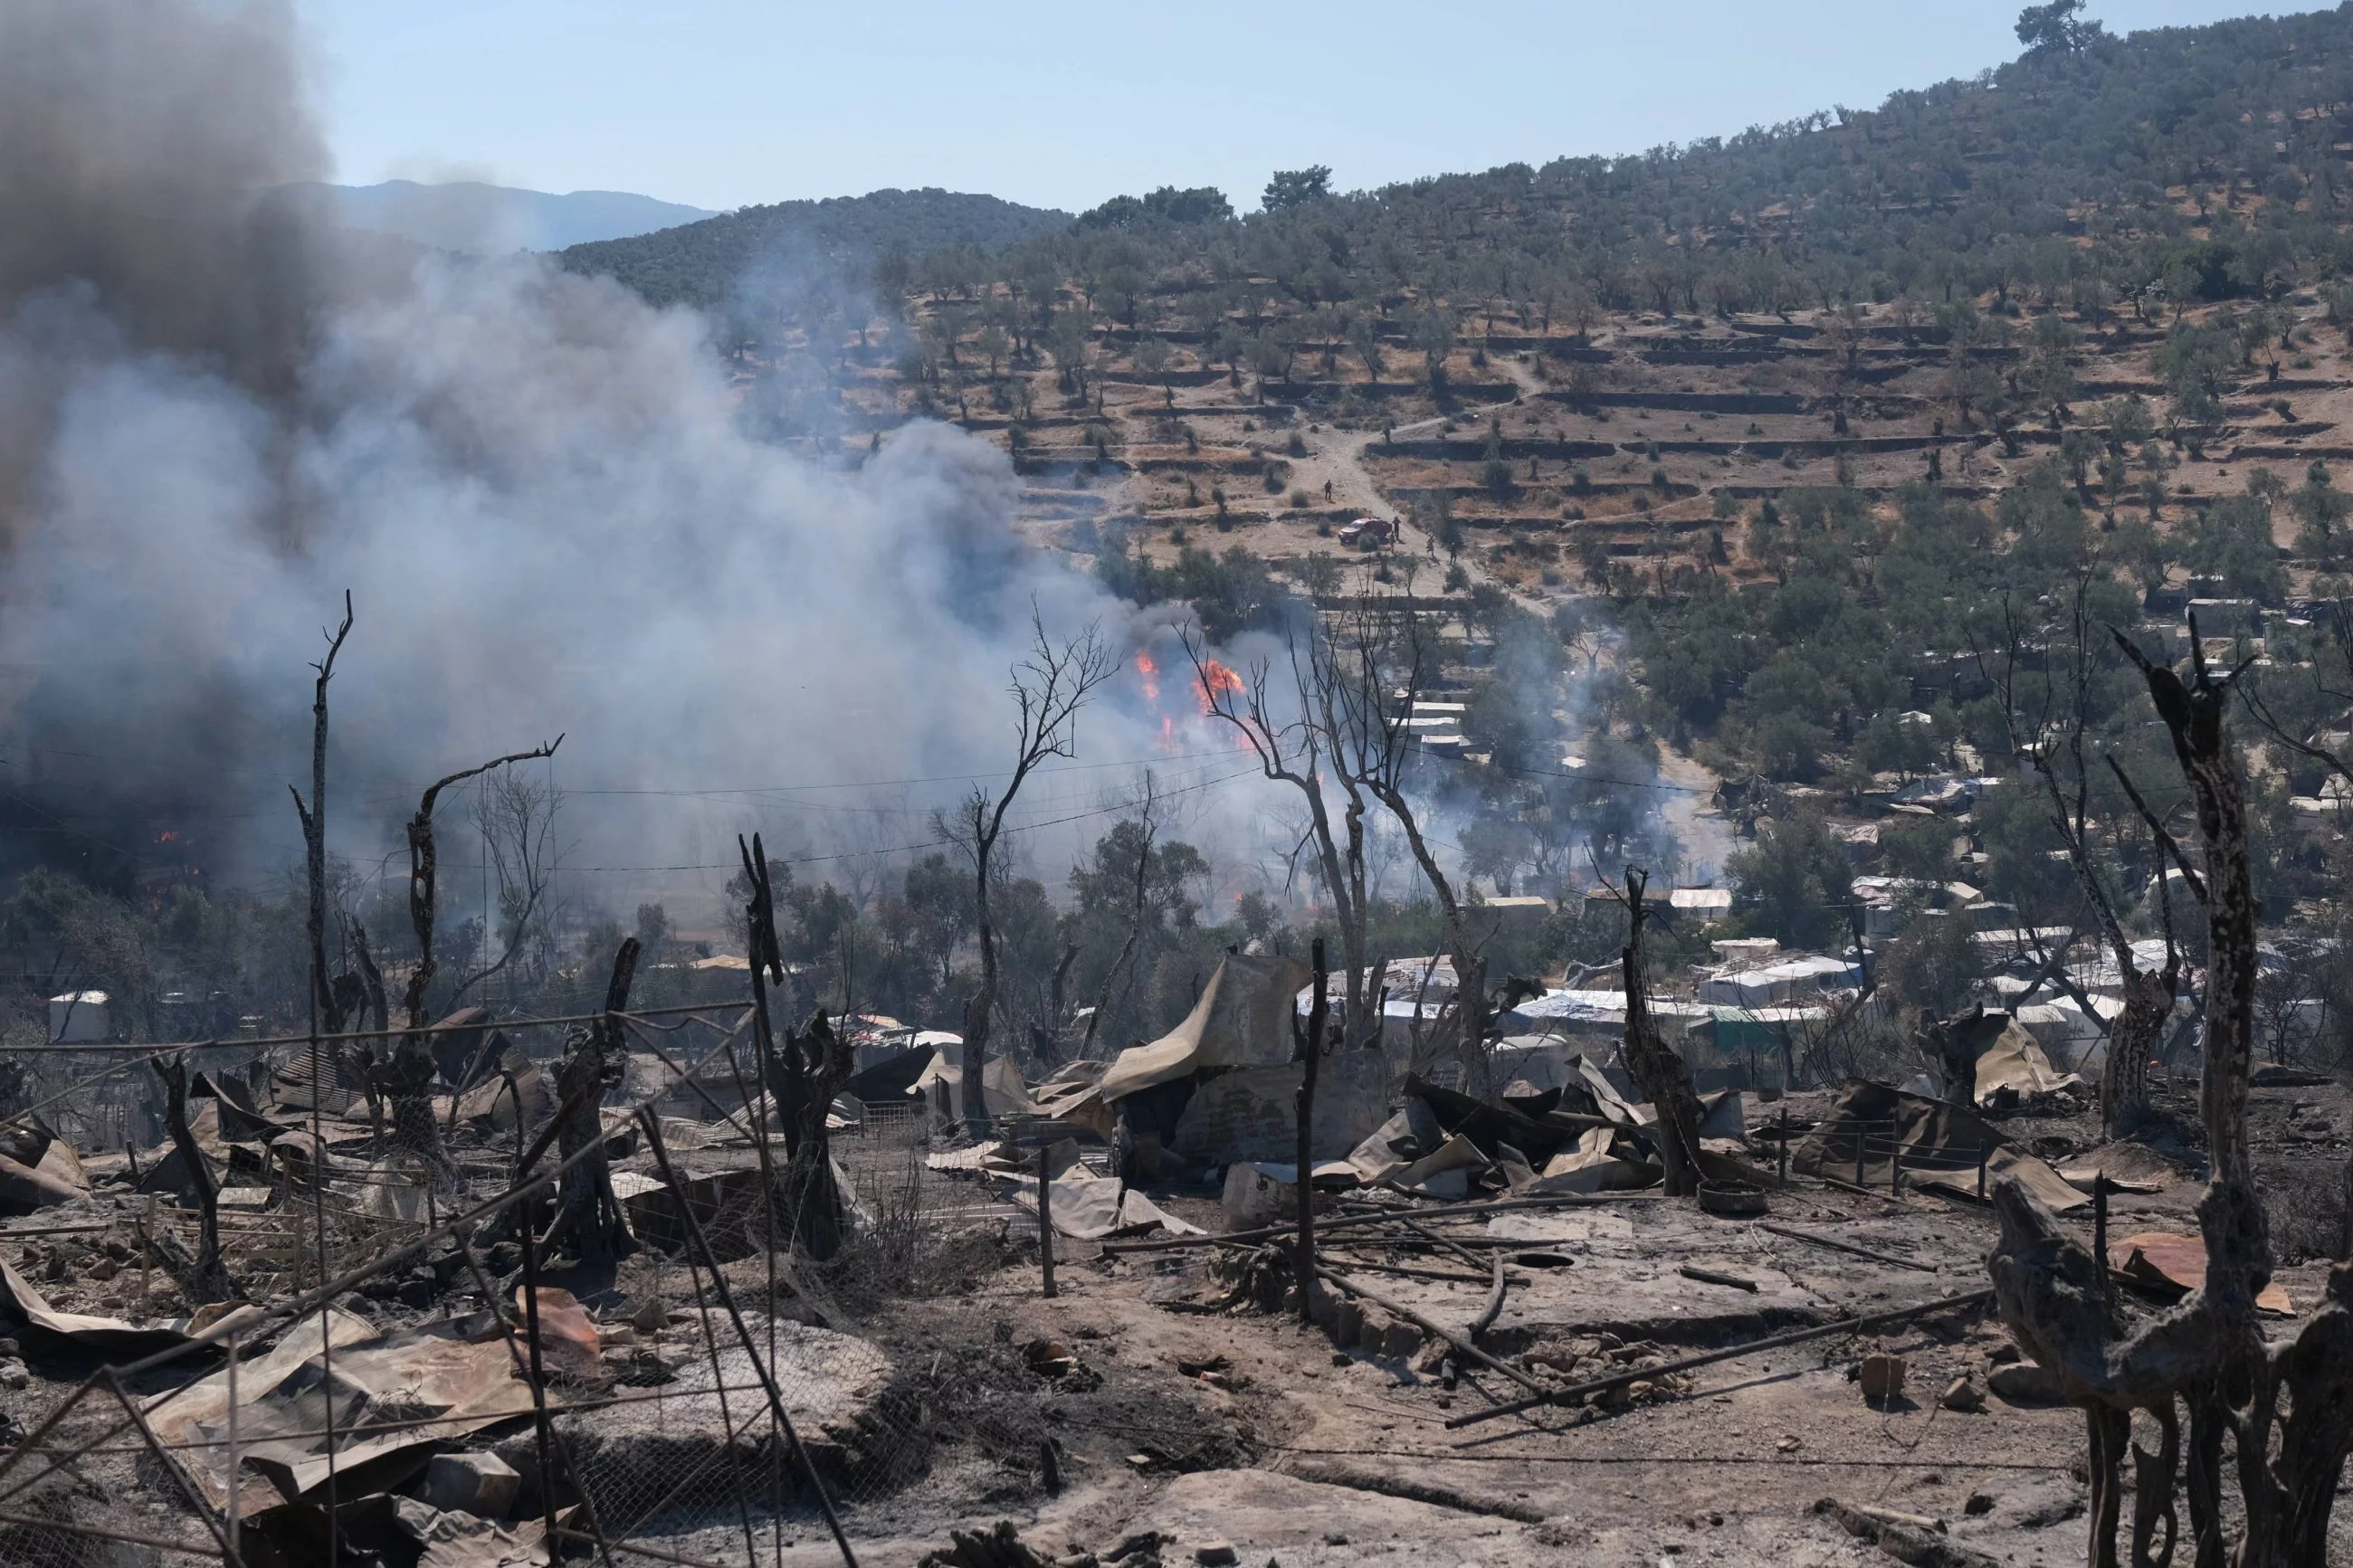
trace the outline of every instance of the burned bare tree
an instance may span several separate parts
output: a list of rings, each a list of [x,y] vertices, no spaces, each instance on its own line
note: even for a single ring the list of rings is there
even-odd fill
[[[1090,697],[1119,668],[1094,623],[1060,643],[1049,635],[1041,614],[1032,608],[1032,648],[1013,668],[1008,690],[1015,703],[1015,761],[1003,786],[994,792],[978,784],[952,812],[934,815],[934,829],[965,850],[975,874],[976,923],[982,969],[979,988],[963,1010],[964,1083],[966,1124],[976,1137],[985,1134],[990,1123],[981,1084],[999,997],[1000,960],[990,905],[995,880],[1004,873],[997,854],[1012,807],[1029,779],[1049,760],[1074,754],[1076,715]]]
[[[2085,760],[2085,737],[2091,722],[2094,637],[2089,605],[2090,577],[2079,574],[2073,599],[2068,651],[2068,690],[2063,701],[2046,677],[2036,713],[2025,714],[2018,684],[2024,637],[2012,614],[2009,620],[2004,668],[1987,672],[2001,698],[2013,752],[2029,758],[2044,788],[2051,809],[2050,825],[2060,840],[2094,923],[2120,976],[2124,1008],[2108,1028],[2109,1039],[2101,1092],[2104,1127],[2111,1138],[2126,1135],[2147,1113],[2148,1058],[2172,1013],[2181,980],[2182,956],[2174,940],[2170,898],[2158,900],[2166,943],[2165,963],[2152,971],[2140,965],[2118,913],[2124,900],[2111,891],[2094,852],[2090,770]],[[2144,815],[2159,846],[2170,847],[2170,837],[2112,757],[2108,761],[2119,784]],[[2203,898],[2202,883],[2185,863],[2182,868],[2191,889]],[[2051,969],[2063,974],[2063,949]],[[2055,757],[2068,762],[2063,783]],[[2099,1016],[2079,994],[2089,1018]]]
[[[632,1246],[603,1152],[605,1135],[600,1110],[605,1095],[619,1083],[627,1055],[618,1016],[626,1010],[641,950],[637,937],[624,937],[615,955],[602,1011],[597,1020],[576,1031],[557,1077],[558,1150],[564,1160],[554,1217],[536,1245],[540,1257],[547,1256],[558,1242],[568,1237],[582,1263],[594,1269],[607,1268],[627,1256]]]
[[[1687,1064],[1661,1038],[1648,1011],[1647,975],[1642,946],[1647,873],[1629,866],[1622,892],[1629,921],[1629,937],[1620,957],[1626,1005],[1623,1056],[1627,1069],[1657,1114],[1654,1129],[1668,1196],[1696,1194],[1701,1177],[1699,1128],[1703,1111]]]
[[[325,803],[329,724],[328,692],[337,658],[354,623],[350,591],[344,594],[344,616],[339,626],[328,635],[328,652],[313,668],[317,677],[314,688],[311,796],[306,804],[299,789],[290,785],[305,840],[308,906],[306,930],[311,1002],[322,1031],[330,1035],[343,1032],[344,1009],[330,976],[325,946],[327,907],[325,831]]]
[[[438,853],[433,816],[441,793],[459,783],[512,763],[553,756],[564,737],[531,750],[504,755],[441,778],[424,792],[417,811],[406,826],[410,862],[409,908],[419,956],[404,989],[402,1009],[406,1030],[385,1058],[371,1067],[372,1080],[391,1106],[390,1147],[423,1157],[442,1178],[455,1180],[456,1173],[431,1112],[430,1091],[438,1067],[427,1037],[427,996],[438,969],[435,939],[438,901]]]
[[[1455,1042],[1468,1085],[1476,1085],[1484,1065],[1484,963],[1470,935],[1462,903],[1404,787],[1411,753],[1410,705],[1435,664],[1435,649],[1417,612],[1370,591],[1356,596],[1326,624],[1311,622],[1293,627],[1288,639],[1286,692],[1270,692],[1273,661],[1261,658],[1243,682],[1209,656],[1201,636],[1189,630],[1184,640],[1205,710],[1240,734],[1268,778],[1296,789],[1308,813],[1300,849],[1309,854],[1334,910],[1341,942],[1346,1015],[1344,1035],[1361,1047],[1377,1040],[1381,1024],[1366,931],[1370,905],[1367,864],[1372,814],[1377,807],[1394,818],[1441,912],[1457,990],[1444,1018],[1444,1033]]]
[[[1472,937],[1462,900],[1424,831],[1403,786],[1410,754],[1412,703],[1438,662],[1426,621],[1409,603],[1396,607],[1366,592],[1339,613],[1328,644],[1333,674],[1326,684],[1348,716],[1352,769],[1396,822],[1440,910],[1449,958],[1455,971],[1456,987],[1447,1020],[1461,1064],[1464,1087],[1473,1092],[1492,1091],[1487,1079],[1485,961]]]
[[[565,801],[565,793],[551,782],[538,782],[509,769],[487,778],[473,812],[490,863],[498,901],[497,955],[460,978],[450,994],[453,1005],[478,985],[508,971],[527,949],[544,937],[555,873],[565,851],[555,838],[555,825]]]
[[[2124,1458],[2130,1450],[2137,1475],[2129,1554],[2136,1565],[2171,1560],[2182,1534],[2174,1502],[2178,1483],[2185,1489],[2192,1560],[2202,1568],[2229,1561],[2256,1568],[2323,1562],[2334,1496],[2353,1435],[2353,1261],[2332,1269],[2326,1303],[2288,1345],[2269,1347],[2255,1320],[2255,1300],[2273,1270],[2268,1226],[2247,1139],[2246,1107],[2253,1040],[2257,905],[2252,884],[2240,764],[2223,721],[2234,678],[2211,672],[2194,637],[2189,681],[2117,638],[2141,672],[2196,803],[2211,948],[2200,1109],[2212,1174],[2198,1208],[2207,1262],[2202,1285],[2168,1310],[2127,1328],[2106,1288],[2106,1260],[2091,1256],[2016,1177],[2004,1177],[1994,1189],[2002,1236],[1988,1261],[2000,1314],[2016,1339],[2087,1415],[2092,1479],[2090,1561],[2098,1568],[2116,1564]],[[2235,1447],[2242,1536],[2232,1552],[2222,1500],[2225,1444]],[[2155,1455],[2132,1443],[2133,1414],[2147,1411],[2159,1434]]]
[[[1373,801],[1342,762],[1338,705],[1323,700],[1327,666],[1320,655],[1321,631],[1312,624],[1291,627],[1286,642],[1288,712],[1276,706],[1274,661],[1263,658],[1252,663],[1246,681],[1210,657],[1204,637],[1194,627],[1184,632],[1183,645],[1195,671],[1198,692],[1206,712],[1236,731],[1255,757],[1264,777],[1297,790],[1307,814],[1307,826],[1293,858],[1306,853],[1331,903],[1340,941],[1345,1010],[1342,1037],[1357,1047],[1377,1044],[1380,1028],[1378,1003],[1368,988],[1367,916],[1370,905],[1366,817]]]

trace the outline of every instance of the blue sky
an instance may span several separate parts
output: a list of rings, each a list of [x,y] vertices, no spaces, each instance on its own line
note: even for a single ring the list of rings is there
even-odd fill
[[[1645,5],[1493,0],[1475,7],[1392,1],[1141,4],[921,0],[818,6],[766,0],[295,0],[309,27],[318,103],[342,180],[480,178],[550,191],[617,188],[712,208],[898,186],[938,185],[1073,210],[1163,184],[1218,185],[1246,209],[1273,168],[1327,163],[1341,188],[1567,154],[1628,152],[1786,119],[1836,103],[1872,106],[1894,89],[1974,73],[2015,53],[2015,4],[1898,0],[1683,0]],[[2116,31],[2210,21],[2247,11],[2224,0],[2094,0],[2089,11]]]

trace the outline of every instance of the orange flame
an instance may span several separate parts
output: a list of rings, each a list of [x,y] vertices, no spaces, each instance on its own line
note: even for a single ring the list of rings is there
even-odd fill
[[[1159,701],[1158,666],[1148,652],[1139,650],[1136,656],[1136,667],[1146,700],[1156,707]]]
[[[179,837],[179,831],[168,829],[161,832],[157,835],[156,842],[160,844],[166,844],[174,842]]]
[[[1204,715],[1216,711],[1218,697],[1239,696],[1245,692],[1246,688],[1240,677],[1230,668],[1213,659],[1203,661],[1197,685],[1197,695]]]

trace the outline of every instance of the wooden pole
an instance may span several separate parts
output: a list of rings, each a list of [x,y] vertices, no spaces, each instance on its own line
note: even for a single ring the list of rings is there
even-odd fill
[[[1300,1040],[1303,1073],[1296,1102],[1296,1191],[1299,1212],[1296,1267],[1296,1295],[1301,1323],[1311,1323],[1316,1262],[1313,1198],[1313,1122],[1314,1100],[1328,1013],[1327,973],[1324,942],[1319,936],[1311,946],[1314,992],[1304,1036]],[[1299,1028],[1294,1009],[1293,1030]]]
[[[239,1452],[238,1365],[241,1350],[239,1333],[232,1332],[227,1341],[227,1516],[226,1521],[227,1559],[229,1563],[241,1563],[239,1489],[241,1457]]]
[[[1040,1252],[1043,1298],[1053,1299],[1059,1295],[1054,1274],[1055,1259],[1050,1203],[1050,1148],[1039,1148],[1038,1163],[1038,1216],[1040,1234]]]

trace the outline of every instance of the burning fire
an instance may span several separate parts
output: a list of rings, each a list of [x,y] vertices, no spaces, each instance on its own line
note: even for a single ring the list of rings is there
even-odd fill
[[[1218,698],[1224,696],[1239,696],[1245,692],[1246,687],[1238,673],[1212,658],[1203,662],[1197,686],[1197,694],[1204,715],[1212,714],[1216,710]]]
[[[1159,700],[1158,665],[1148,652],[1140,650],[1136,656],[1136,667],[1146,700],[1156,706]]]
[[[158,844],[168,844],[176,841],[180,836],[179,831],[175,829],[167,829],[160,832],[155,839]]]

